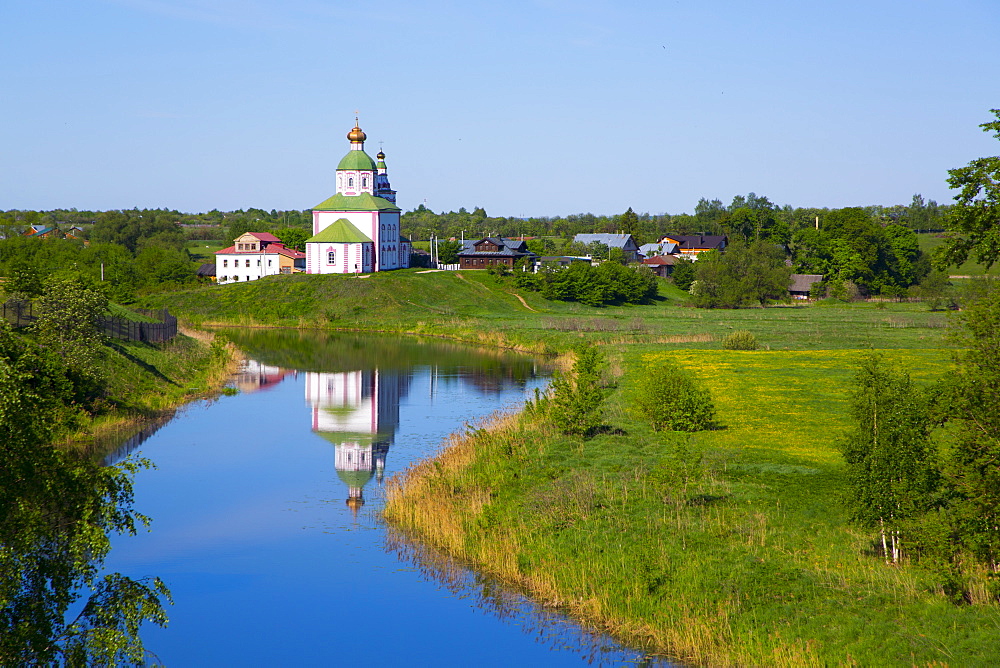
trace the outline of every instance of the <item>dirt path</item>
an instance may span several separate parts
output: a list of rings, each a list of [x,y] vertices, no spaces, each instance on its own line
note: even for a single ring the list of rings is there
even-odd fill
[[[537,310],[529,306],[523,298],[523,297],[516,293],[510,293],[512,294],[521,302],[524,307],[531,311],[536,312],[537,312]]]

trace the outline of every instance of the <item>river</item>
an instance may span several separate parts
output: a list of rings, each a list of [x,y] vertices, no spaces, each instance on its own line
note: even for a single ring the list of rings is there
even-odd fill
[[[515,410],[534,389],[545,383],[548,372],[538,361],[524,356],[436,341],[334,334],[233,330],[225,332],[251,357],[232,384],[239,394],[190,405],[132,450],[156,465],[135,475],[135,508],[153,519],[150,531],[117,538],[106,567],[134,577],[160,576],[173,593],[169,627],[144,626],[144,645],[166,666],[392,665],[503,666],[650,665],[643,653],[617,645],[439,555],[411,543],[386,526],[380,516],[385,480],[414,462],[433,455],[447,435],[498,410]]]

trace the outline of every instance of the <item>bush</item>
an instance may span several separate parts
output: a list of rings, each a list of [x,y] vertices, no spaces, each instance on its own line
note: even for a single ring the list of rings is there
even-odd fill
[[[662,361],[647,366],[632,394],[631,410],[641,419],[648,420],[655,431],[698,431],[713,428],[716,410],[711,395],[707,389],[702,388],[691,373],[670,361]]]
[[[576,359],[571,374],[558,374],[551,384],[552,393],[549,411],[552,421],[564,434],[586,436],[591,434],[601,425],[602,417],[601,405],[604,399],[604,391],[601,380],[601,372],[604,362],[603,356],[597,348],[586,344],[582,344],[575,349]]]
[[[760,345],[755,335],[747,330],[736,330],[724,338],[722,342],[722,348],[729,350],[755,350],[759,349]]]

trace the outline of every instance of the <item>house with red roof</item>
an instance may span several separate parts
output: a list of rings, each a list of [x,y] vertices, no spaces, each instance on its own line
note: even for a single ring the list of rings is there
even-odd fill
[[[305,270],[305,253],[286,247],[274,234],[258,232],[247,232],[234,240],[234,245],[216,252],[216,281],[221,284],[235,282],[256,280],[269,275],[298,273]]]

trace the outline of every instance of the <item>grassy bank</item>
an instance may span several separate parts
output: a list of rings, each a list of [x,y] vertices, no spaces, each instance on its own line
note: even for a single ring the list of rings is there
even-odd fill
[[[928,576],[914,566],[890,567],[875,555],[872,536],[848,527],[840,498],[844,485],[842,461],[834,442],[848,427],[846,400],[852,363],[861,353],[850,350],[746,352],[669,351],[648,346],[622,355],[619,387],[610,400],[604,433],[586,441],[560,435],[535,413],[505,417],[467,435],[455,436],[440,456],[409,471],[392,488],[385,514],[393,523],[566,611],[636,644],[691,663],[709,665],[994,665],[1000,658],[995,640],[1000,610],[989,603],[960,607],[948,603]],[[715,396],[722,428],[692,437],[658,434],[630,416],[624,398],[643,363],[666,356],[697,372]],[[887,353],[925,381],[948,371],[947,354],[939,349]]]
[[[63,447],[93,451],[94,456],[100,456],[102,444],[113,434],[123,434],[170,413],[181,404],[217,393],[235,371],[238,360],[238,350],[222,341],[215,342],[213,335],[204,332],[188,331],[163,344],[111,340],[107,343],[103,355],[107,385],[97,413],[84,420],[79,429],[65,435],[61,442]]]
[[[694,349],[712,347],[734,329],[748,329],[773,351],[839,348],[925,348],[942,346],[948,317],[942,312],[930,312],[925,305],[904,303],[803,306],[793,305],[765,309],[707,310],[686,308],[686,295],[664,281],[659,299],[647,305],[594,308],[579,304],[546,300],[537,293],[519,292],[480,271],[420,273],[419,269],[379,273],[363,279],[352,276],[276,276],[242,284],[212,286],[147,297],[142,305],[154,308],[166,307],[186,321],[198,325],[305,327],[438,335],[489,345],[500,345],[536,352],[557,352],[566,349],[581,338],[614,345],[657,344]]]
[[[991,665],[1000,659],[994,638],[1000,622],[997,606],[986,604],[958,607],[946,602],[930,577],[911,565],[890,568],[874,552],[872,537],[847,525],[841,499],[845,481],[836,439],[848,429],[847,394],[854,365],[864,351],[882,350],[924,383],[949,372],[948,316],[911,303],[798,305],[730,311],[688,309],[684,295],[663,283],[659,300],[647,305],[595,308],[546,300],[534,293],[517,293],[482,272],[419,273],[413,270],[370,276],[291,276],[159,296],[147,306],[167,306],[185,320],[202,324],[388,331],[432,335],[532,351],[563,352],[582,339],[596,343],[607,353],[616,388],[609,398],[602,433],[585,440],[560,435],[537,413],[509,416],[450,440],[441,454],[394,481],[385,514],[402,530],[629,641],[690,663],[712,665]],[[694,371],[715,395],[721,428],[686,438],[655,433],[630,414],[626,395],[641,379],[641,367],[664,356]],[[755,352],[720,351],[721,338],[738,328],[752,331],[767,349]]]

